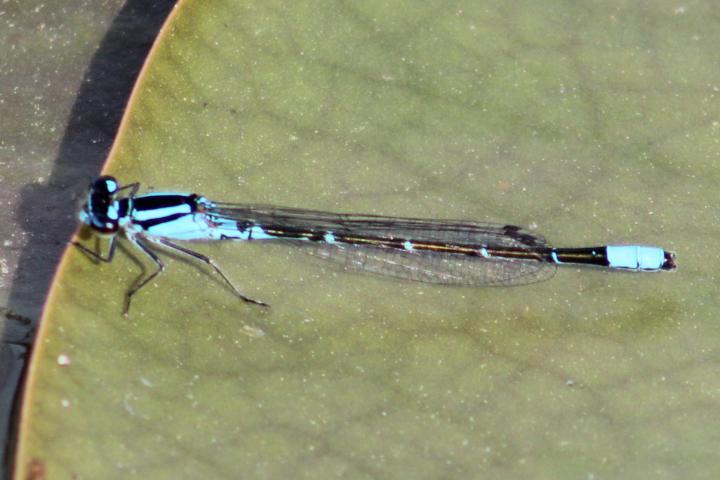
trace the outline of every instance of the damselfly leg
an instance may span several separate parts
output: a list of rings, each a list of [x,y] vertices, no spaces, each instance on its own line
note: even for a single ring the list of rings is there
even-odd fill
[[[141,239],[133,235],[128,235],[128,238],[131,242],[134,245],[153,261],[157,267],[155,271],[140,281],[126,293],[126,300],[123,312],[123,315],[127,316],[129,312],[130,304],[133,296],[142,288],[155,278],[164,270],[165,266],[158,256],[146,245],[142,241]]]
[[[163,238],[156,239],[148,239],[152,242],[159,245],[202,262],[214,269],[229,287],[233,290],[234,294],[244,301],[246,302],[264,307],[269,307],[270,305],[262,301],[251,298],[242,293],[232,282],[212,259],[198,252],[183,247]]]
[[[110,240],[110,244],[108,252],[106,257],[103,257],[102,254],[95,251],[85,246],[78,242],[74,241],[70,242],[71,244],[75,246],[81,251],[90,257],[98,261],[106,263],[111,263],[114,257],[116,249],[116,236],[112,236]]]

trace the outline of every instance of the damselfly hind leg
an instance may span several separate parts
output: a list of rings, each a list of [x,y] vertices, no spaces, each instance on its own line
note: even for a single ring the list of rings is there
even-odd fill
[[[204,255],[176,244],[164,238],[159,238],[157,239],[149,239],[154,243],[159,244],[169,249],[188,256],[192,258],[200,261],[208,265],[214,269],[239,298],[248,303],[264,307],[270,307],[270,305],[262,301],[251,298],[242,293],[223,272],[213,260]]]

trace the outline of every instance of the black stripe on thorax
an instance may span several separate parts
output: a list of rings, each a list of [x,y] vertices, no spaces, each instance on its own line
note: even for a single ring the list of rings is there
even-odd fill
[[[177,214],[168,215],[160,217],[157,217],[145,220],[133,220],[133,223],[140,226],[142,229],[147,230],[152,227],[164,223],[171,222],[178,219],[191,214],[192,213],[175,213]]]
[[[143,211],[149,211],[157,209],[168,208],[186,205],[190,206],[191,212],[195,212],[197,209],[197,200],[198,196],[194,194],[189,195],[171,194],[165,195],[149,195],[139,196],[132,199],[133,209]]]
[[[185,216],[194,214],[198,211],[197,195],[168,194],[164,195],[153,195],[139,196],[132,199],[123,199],[127,202],[131,202],[132,213],[131,214],[133,222],[146,230],[154,226],[164,223],[173,221]],[[188,211],[162,215],[152,216],[146,219],[139,219],[137,214],[143,214],[152,215],[154,211],[160,212],[164,209],[172,209],[180,207]]]

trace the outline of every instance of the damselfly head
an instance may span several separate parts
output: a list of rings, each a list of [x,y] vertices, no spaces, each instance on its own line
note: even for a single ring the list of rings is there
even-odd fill
[[[110,234],[116,233],[119,229],[119,215],[117,203],[115,197],[120,188],[118,181],[114,177],[108,176],[102,176],[91,183],[90,188],[85,205],[79,215],[80,221],[86,224],[99,233]]]

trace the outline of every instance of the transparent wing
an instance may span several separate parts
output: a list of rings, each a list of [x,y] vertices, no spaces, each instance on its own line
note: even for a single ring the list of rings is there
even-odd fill
[[[553,276],[556,269],[555,264],[537,261],[473,257],[464,255],[432,252],[407,252],[402,250],[372,247],[363,247],[352,245],[332,245],[293,241],[305,251],[315,256],[342,264],[347,270],[366,272],[414,281],[452,285],[481,286],[510,286],[523,285],[547,280]]]
[[[237,205],[220,203],[208,208],[208,215],[250,225],[261,225],[291,231],[331,232],[337,234],[366,237],[449,243],[490,247],[542,248],[547,245],[543,237],[514,225],[475,222],[460,220],[435,220],[335,213],[257,205]],[[300,247],[312,255],[341,264],[347,269],[416,281],[451,285],[502,286],[521,285],[545,280],[552,277],[556,269],[553,263],[524,259],[488,258],[451,253],[422,251],[409,251],[404,249],[335,243],[283,240]]]
[[[412,218],[401,218],[373,215],[360,215],[258,205],[236,205],[216,202],[207,212],[212,215],[241,222],[272,226],[289,230],[300,229],[322,232],[357,234],[377,237],[414,240],[419,241],[442,241],[450,243],[471,244],[504,247],[544,247],[547,243],[542,236],[517,226],[505,224],[476,222],[463,220],[436,220]]]

